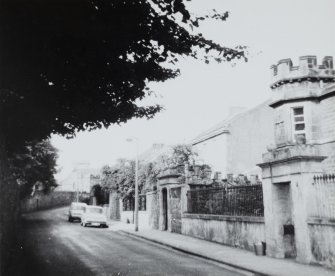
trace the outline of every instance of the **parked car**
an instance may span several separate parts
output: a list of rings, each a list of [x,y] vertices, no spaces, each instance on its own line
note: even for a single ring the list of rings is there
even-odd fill
[[[81,219],[81,225],[85,227],[87,226],[91,226],[108,227],[107,223],[107,219],[106,214],[103,213],[103,208],[98,206],[91,206],[87,205]]]
[[[69,209],[68,216],[68,220],[69,222],[73,222],[75,220],[81,220],[83,214],[87,205],[86,203],[76,202],[72,202]]]

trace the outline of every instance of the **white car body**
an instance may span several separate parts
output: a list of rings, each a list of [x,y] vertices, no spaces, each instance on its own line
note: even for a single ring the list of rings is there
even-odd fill
[[[81,220],[81,218],[84,212],[87,205],[86,203],[78,202],[72,202],[69,209],[68,216],[68,221],[71,222],[75,220]]]
[[[106,214],[103,213],[103,208],[98,206],[91,206],[87,205],[81,219],[81,225],[85,227],[87,226],[91,226],[108,227]]]

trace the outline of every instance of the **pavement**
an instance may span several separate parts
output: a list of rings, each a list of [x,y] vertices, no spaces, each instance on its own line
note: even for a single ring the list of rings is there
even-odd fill
[[[293,260],[285,259],[277,259],[265,256],[257,256],[252,252],[216,243],[195,238],[189,236],[146,228],[139,226],[139,231],[135,232],[133,224],[128,224],[117,221],[110,221],[110,230],[114,231],[118,231],[126,235],[163,245],[182,252],[213,261],[238,269],[258,275],[285,276],[328,276],[335,275],[335,271],[314,265],[307,265],[298,263]]]

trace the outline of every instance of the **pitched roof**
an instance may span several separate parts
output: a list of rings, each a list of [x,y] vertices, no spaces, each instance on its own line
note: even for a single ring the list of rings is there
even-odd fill
[[[225,119],[212,127],[203,132],[191,141],[192,146],[213,138],[223,134],[225,134],[229,133],[229,127],[232,122],[236,120],[242,116],[244,116],[248,113],[251,112],[256,109],[263,105],[268,104],[270,103],[270,99],[252,108],[230,116]]]

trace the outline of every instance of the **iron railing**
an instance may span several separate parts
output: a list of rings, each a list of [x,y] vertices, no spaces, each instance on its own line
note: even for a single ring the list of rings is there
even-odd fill
[[[241,186],[221,188],[210,188],[194,190],[190,190],[187,194],[188,198],[188,213],[201,214],[227,215],[234,216],[253,216],[260,217],[264,216],[263,194],[262,189],[262,185],[249,185],[245,186]]]
[[[334,220],[335,216],[335,173],[324,173],[322,174],[314,175],[312,182],[311,191],[309,194],[308,205],[307,207],[309,216],[314,217],[322,218],[326,218]]]
[[[331,182],[335,183],[335,174],[333,173],[324,173],[326,174],[318,175],[314,175],[313,179],[314,181],[314,183],[324,183]]]
[[[128,197],[123,199],[123,211],[134,211],[135,207],[135,198],[132,197]],[[139,195],[139,211],[146,211],[146,195]]]

